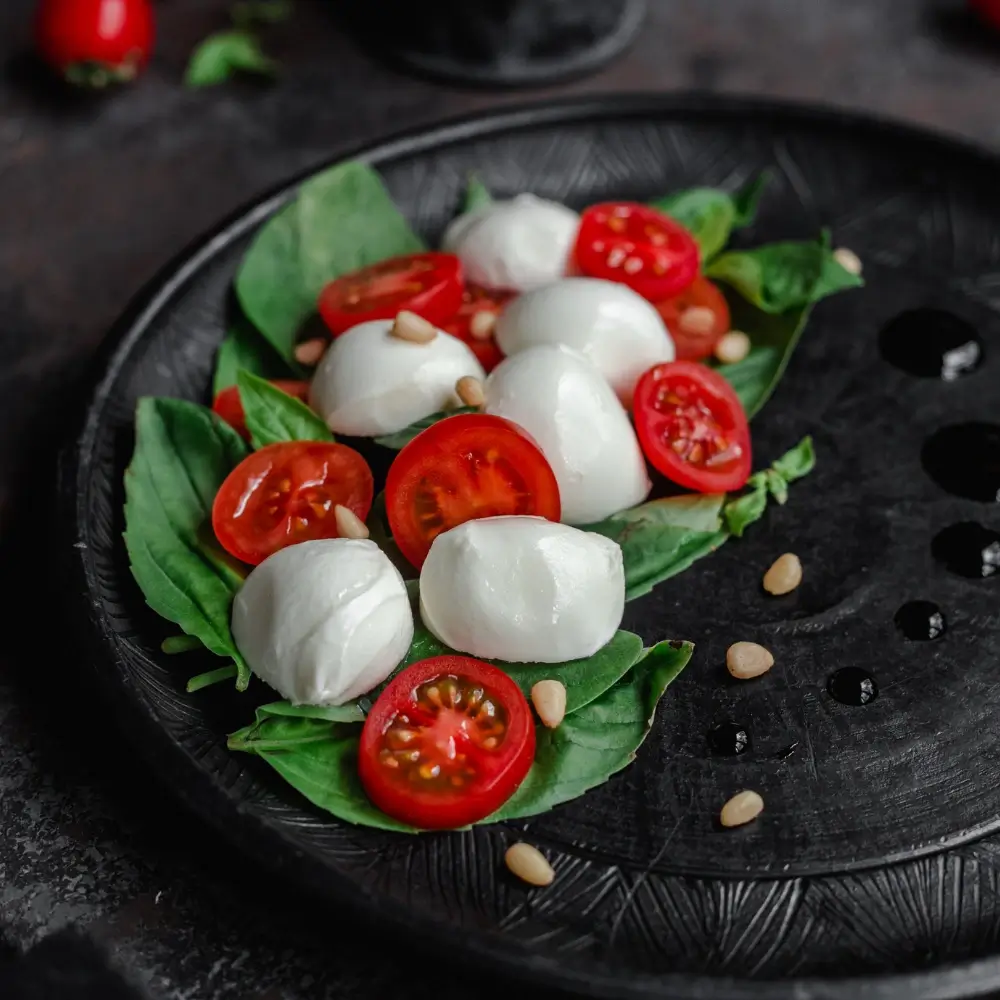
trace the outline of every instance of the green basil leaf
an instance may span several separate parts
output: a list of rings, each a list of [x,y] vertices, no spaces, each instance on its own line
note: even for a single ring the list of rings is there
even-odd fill
[[[355,161],[337,165],[304,183],[295,201],[280,211],[261,229],[241,264],[235,283],[237,296],[246,316],[286,361],[293,361],[293,351],[301,325],[315,312],[317,299],[324,286],[336,277],[394,256],[421,251],[425,248],[394,204],[376,172],[365,164]]]
[[[733,195],[733,203],[735,211],[734,228],[742,228],[752,225],[755,220],[761,198],[773,176],[771,170],[765,170],[749,181]]]
[[[186,689],[187,693],[194,693],[224,681],[239,677],[239,670],[236,664],[230,664],[192,677],[187,681]]]
[[[232,324],[218,351],[213,386],[213,394],[217,395],[226,388],[236,385],[238,372],[244,370],[266,379],[291,379],[302,378],[302,372],[297,364],[293,365],[281,358],[257,330],[253,328],[245,318],[240,316]]]
[[[161,650],[164,654],[173,655],[197,650],[204,649],[204,645],[201,640],[193,636],[185,635],[169,636],[161,642]]]
[[[344,724],[363,723],[365,714],[356,703],[334,706],[293,705],[287,702],[277,702],[258,707],[256,713],[258,722],[264,719],[278,717],[282,718],[313,719]]]
[[[402,553],[392,536],[387,517],[384,491],[380,491],[375,497],[366,524],[369,531],[369,538],[376,543],[389,558],[405,580],[416,580],[418,572]]]
[[[811,436],[807,436],[794,448],[787,452],[772,464],[772,469],[781,475],[788,482],[792,482],[805,476],[812,472],[816,463],[816,458],[814,446]]]
[[[469,177],[463,208],[463,214],[469,213],[492,204],[493,198],[489,190],[473,172]]]
[[[210,35],[192,53],[185,74],[184,82],[188,88],[197,88],[216,85],[228,80],[240,72],[271,76],[276,72],[276,63],[264,53],[256,36],[250,32],[238,29]]]
[[[734,537],[741,537],[748,526],[758,521],[763,515],[767,507],[768,493],[766,475],[762,473],[752,475],[748,483],[749,492],[726,503],[723,512],[727,529]]]
[[[141,398],[137,410],[135,452],[125,475],[125,541],[133,574],[151,608],[163,617],[179,625],[184,632],[200,639],[211,652],[234,659],[239,668],[237,687],[243,691],[249,682],[249,670],[236,648],[230,630],[230,612],[233,597],[243,579],[211,543],[207,529],[216,492],[228,473],[247,453],[246,446],[237,433],[205,407],[178,399]]]
[[[295,441],[315,441],[332,442],[334,438],[328,427],[319,416],[306,405],[260,377],[245,371],[239,371],[237,382],[246,422],[254,448],[259,449],[271,444]]]
[[[376,444],[394,450],[400,450],[424,430],[449,417],[461,414],[479,412],[476,407],[461,407],[453,410],[437,412],[429,415],[401,430],[393,433],[374,438]]]
[[[787,502],[788,496],[788,482],[781,474],[772,468],[765,473],[765,479],[767,490],[779,505],[783,505]]]
[[[723,516],[728,532],[737,537],[741,537],[747,527],[761,518],[766,510],[769,493],[781,505],[788,500],[788,485],[810,473],[815,465],[815,454],[811,437],[807,436],[797,445],[775,461],[769,469],[756,473],[748,480],[747,487],[750,492],[728,501],[723,508]]]

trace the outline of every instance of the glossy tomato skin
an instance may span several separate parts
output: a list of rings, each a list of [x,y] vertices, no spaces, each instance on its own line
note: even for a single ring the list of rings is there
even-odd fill
[[[218,542],[236,559],[255,566],[281,548],[303,541],[338,537],[335,513],[335,505],[346,506],[362,520],[367,518],[374,496],[374,481],[370,468],[359,453],[343,445],[329,442],[297,441],[273,444],[253,452],[234,469],[220,487],[213,504],[212,523]]]
[[[709,357],[720,339],[731,327],[730,311],[724,293],[713,283],[699,274],[688,287],[676,295],[653,303],[668,329],[675,346],[677,360],[699,360]],[[703,334],[686,331],[681,321],[682,314],[689,308],[707,308],[713,313],[714,321],[711,330]]]
[[[740,400],[729,383],[715,371],[702,364],[686,361],[676,361],[658,365],[646,372],[638,382],[634,398],[634,412],[637,434],[646,457],[657,470],[674,482],[689,489],[704,493],[726,492],[742,488],[750,475],[752,459],[749,426]]]
[[[583,212],[575,250],[575,261],[582,274],[624,283],[644,297],[654,302],[675,295],[690,284],[697,275],[700,263],[698,246],[690,232],[670,217],[646,205],[628,202],[611,202],[592,206]]]
[[[234,429],[246,440],[250,441],[250,435],[246,426],[245,415],[237,386],[231,386],[218,393],[213,402],[212,410]],[[302,402],[308,402],[309,382],[294,380],[272,380],[270,384]]]
[[[412,311],[437,326],[455,314],[461,305],[463,290],[463,274],[460,260],[455,254],[429,252],[394,257],[342,276],[329,283],[321,293],[318,304],[319,313],[335,336],[356,325],[373,320],[394,318],[401,310]]]
[[[472,318],[483,311],[497,317],[508,302],[514,297],[515,293],[505,290],[487,289],[469,282],[464,288],[462,300],[458,310],[452,318],[441,324],[441,329],[461,340],[469,346],[487,373],[502,361],[504,356],[497,345],[492,333],[483,339],[472,335]]]
[[[380,694],[366,720],[360,740],[358,766],[362,785],[373,804],[394,819],[424,829],[456,829],[482,820],[498,810],[517,790],[533,764],[536,742],[535,727],[530,708],[520,688],[504,670],[485,662],[457,654],[421,660],[400,672]]]
[[[149,0],[41,0],[38,8],[35,31],[37,50],[46,62],[73,82],[100,85],[114,79],[131,79],[148,62],[154,43],[154,13]]]
[[[386,479],[387,516],[393,537],[405,557],[418,569],[422,566],[435,536],[471,519],[508,515],[533,515],[559,522],[561,509],[558,486],[552,469],[534,440],[517,424],[498,416],[476,413],[447,417],[421,432],[397,454]]]

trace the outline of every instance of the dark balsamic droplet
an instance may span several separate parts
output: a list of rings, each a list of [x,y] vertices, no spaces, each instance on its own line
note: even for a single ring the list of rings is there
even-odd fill
[[[967,578],[984,579],[1000,572],[1000,533],[986,528],[975,522],[960,522],[945,528],[936,535],[932,542],[932,556],[951,572]]]
[[[905,603],[897,610],[894,620],[897,627],[907,639],[915,641],[925,641],[937,639],[946,632],[946,624],[943,614],[935,603],[923,600],[916,600]]]
[[[1000,502],[1000,426],[982,422],[970,422],[946,427],[931,435],[924,443],[921,456],[925,470],[938,485],[956,496],[983,502]]]
[[[710,747],[713,753],[726,756],[737,756],[751,749],[752,743],[750,728],[734,721],[728,721],[716,725],[709,730],[708,737]]]
[[[974,327],[967,321],[947,311],[929,308],[905,311],[893,319],[880,331],[879,344],[882,355],[892,365],[912,375],[951,381],[976,369],[983,358],[983,347]]]
[[[846,705],[857,706],[867,705],[878,697],[878,687],[873,677],[864,669],[852,666],[842,668],[833,673],[828,680],[827,689],[830,695],[836,700]]]

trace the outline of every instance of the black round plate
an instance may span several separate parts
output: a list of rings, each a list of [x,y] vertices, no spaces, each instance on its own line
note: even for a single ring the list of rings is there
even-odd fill
[[[1000,780],[997,776],[1000,690],[1000,581],[953,576],[931,556],[933,535],[958,520],[1000,527],[998,505],[950,497],[920,466],[923,440],[943,426],[1000,416],[1000,161],[966,146],[901,127],[830,112],[731,100],[633,97],[503,113],[404,137],[364,150],[416,227],[433,242],[457,208],[469,170],[502,195],[528,190],[578,206],[613,197],[645,198],[692,185],[734,185],[764,167],[776,172],[758,221],[740,243],[815,236],[823,225],[864,259],[867,287],[820,304],[785,379],[753,426],[758,468],[811,432],[817,442],[818,468],[746,535],[628,608],[625,624],[648,639],[689,638],[698,643],[694,661],[666,697],[651,736],[632,767],[586,797],[527,823],[411,838],[354,828],[316,811],[251,757],[226,752],[223,736],[249,719],[251,707],[231,690],[185,695],[186,664],[157,653],[167,629],[142,603],[122,546],[122,472],[131,452],[134,403],[146,393],[205,400],[234,270],[258,226],[295,193],[293,184],[230,221],[159,280],[120,328],[118,346],[93,396],[67,492],[76,526],[75,564],[82,577],[100,677],[152,763],[191,804],[244,850],[329,900],[346,900],[446,945],[461,936],[462,952],[519,975],[603,997],[956,998],[1000,986]],[[893,315],[922,305],[947,309],[972,322],[985,343],[985,361],[975,373],[953,382],[914,377],[881,360],[877,332]],[[502,847],[523,830],[550,853],[559,875],[551,889],[529,892],[503,875]],[[777,655],[776,669],[753,683],[730,682],[723,665],[726,646],[737,638],[761,641]],[[911,599],[936,601],[948,619],[948,631],[934,642],[908,641],[893,623],[898,606]],[[846,665],[873,671],[881,694],[864,708],[840,704],[827,694],[828,675]],[[760,574],[779,553],[792,550],[803,559],[806,582],[790,597],[765,598]],[[732,832],[716,828],[721,803],[742,787],[759,789],[767,807],[755,825]],[[712,756],[706,733],[726,718],[750,724],[754,748],[737,758]]]

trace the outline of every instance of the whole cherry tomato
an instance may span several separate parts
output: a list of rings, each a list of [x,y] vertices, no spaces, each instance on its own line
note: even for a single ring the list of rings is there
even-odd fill
[[[85,86],[101,87],[113,82],[132,80],[148,61],[154,43],[154,14],[149,0],[40,0],[36,23],[36,44],[39,53],[45,61],[72,83]]]

